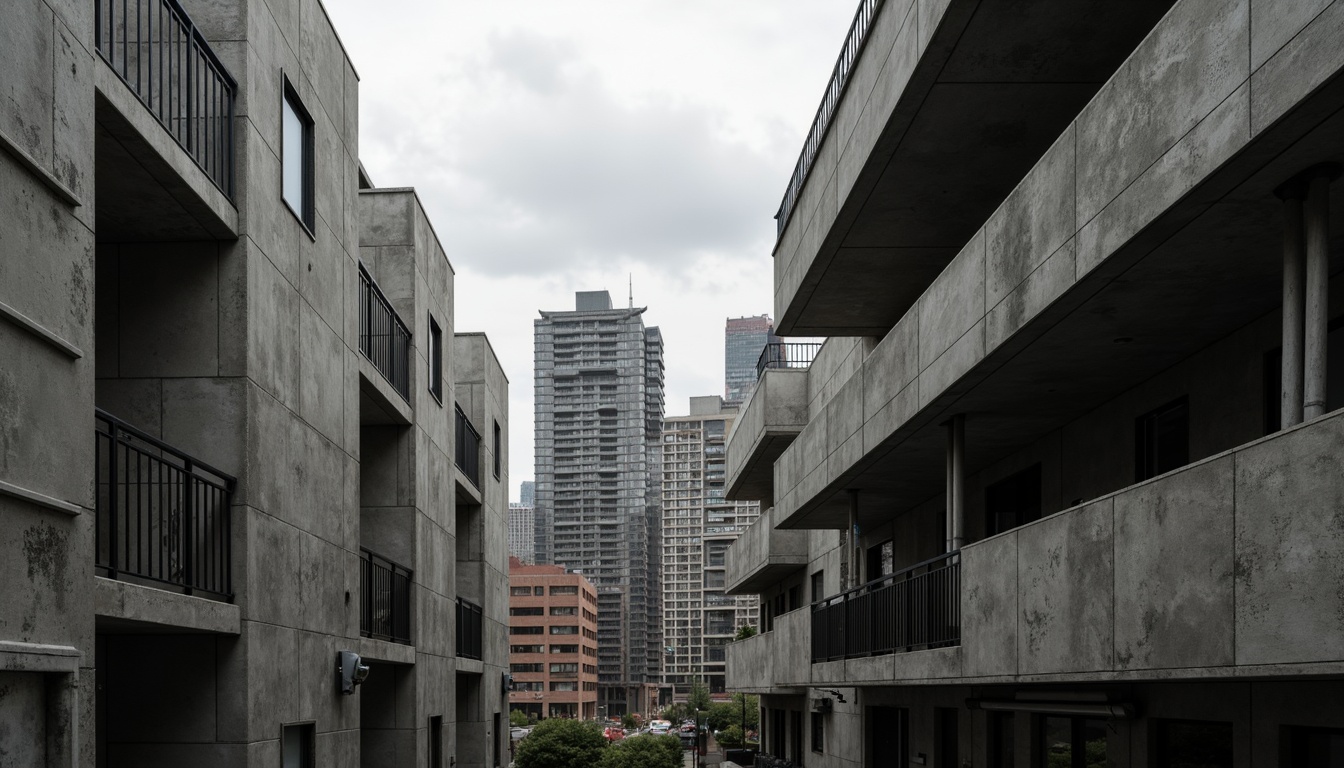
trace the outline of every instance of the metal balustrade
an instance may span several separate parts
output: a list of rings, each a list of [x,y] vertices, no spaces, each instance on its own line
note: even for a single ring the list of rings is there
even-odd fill
[[[183,592],[228,600],[232,597],[231,568],[231,499],[236,479],[98,409],[95,413],[96,572],[112,579],[145,580],[177,588]]]
[[[480,660],[482,656],[483,641],[482,636],[482,608],[478,605],[458,597],[456,613],[457,643],[457,656],[465,658]]]
[[[411,643],[411,595],[412,571],[367,549],[361,548],[360,578],[361,582],[360,626],[361,636],[405,644]]]
[[[777,237],[782,237],[813,163],[830,126],[832,118],[849,81],[850,76],[867,40],[867,35],[878,13],[884,4],[884,0],[861,0],[817,112],[814,118],[785,194],[775,217],[777,222]]]
[[[758,381],[766,369],[783,368],[806,369],[810,366],[822,346],[822,342],[772,342],[765,345],[758,359],[756,371]]]
[[[459,406],[455,404],[455,463],[471,483],[478,488],[480,487],[480,452],[481,436]]]
[[[411,333],[362,264],[359,267],[359,308],[360,312],[359,341],[360,350],[372,363],[403,399],[409,401],[410,373],[410,347]]]
[[[815,602],[812,607],[812,663],[957,645],[960,641],[960,554],[957,550],[874,580],[844,593]]]
[[[237,85],[177,0],[95,0],[94,38],[97,52],[229,200],[234,198],[235,145],[233,121]]]

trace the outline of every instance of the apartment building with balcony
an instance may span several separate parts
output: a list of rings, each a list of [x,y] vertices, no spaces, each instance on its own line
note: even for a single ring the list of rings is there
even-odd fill
[[[726,405],[720,396],[690,397],[689,415],[665,417],[662,429],[662,499],[661,503],[663,684],[672,699],[666,703],[686,701],[694,682],[702,683],[713,697],[728,699],[724,669],[726,648],[741,627],[757,625],[757,601],[751,596],[726,595],[726,552],[734,541],[759,517],[759,503],[726,500],[726,437],[736,415],[736,409]]]
[[[520,710],[535,718],[576,718],[588,720],[598,717],[598,697],[597,592],[589,580],[560,566],[528,564],[511,556],[509,575],[509,667],[512,683],[509,696],[510,710]]]
[[[455,332],[452,268],[412,188],[375,188],[358,163],[358,76],[317,0],[244,2],[71,0],[20,0],[0,10],[0,51],[7,99],[0,125],[0,542],[0,749],[17,766],[500,765],[505,748],[507,381],[484,335]],[[341,651],[357,653],[371,673],[358,687],[341,677]]]
[[[773,270],[779,334],[828,337],[807,368],[765,366],[728,439],[728,498],[760,500],[765,512],[728,552],[728,593],[761,595],[763,634],[728,646],[728,687],[762,695],[763,750],[805,766],[1330,765],[1344,762],[1344,534],[1344,413],[1344,246],[1339,164],[1344,158],[1344,2],[1274,0],[1170,0],[1118,3],[863,0],[780,210]]]

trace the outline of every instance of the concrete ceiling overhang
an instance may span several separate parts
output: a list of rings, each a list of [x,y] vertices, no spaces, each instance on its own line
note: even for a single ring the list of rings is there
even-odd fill
[[[773,506],[774,463],[793,442],[802,428],[764,432],[750,452],[750,458],[726,489],[725,498],[731,501],[759,501],[763,509]]]
[[[782,336],[883,336],[954,256],[1167,11],[1175,0],[1133,0],[1123,3],[1090,3],[1073,0],[1038,0],[1030,3],[953,0],[831,225],[793,297],[781,297],[776,328]],[[804,226],[807,213],[796,210],[788,226]],[[808,183],[826,183],[826,178],[811,178]],[[844,99],[862,97],[851,91]]]
[[[786,562],[772,562],[764,565],[748,577],[737,583],[729,585],[725,590],[725,594],[733,596],[748,595],[758,595],[781,582],[801,569],[807,566],[808,560],[807,555],[801,555]]]
[[[861,526],[870,528],[940,496],[945,490],[946,432],[940,425],[954,413],[966,413],[966,468],[971,475],[1031,444],[1281,306],[1283,214],[1274,187],[1317,162],[1344,162],[1344,78],[1336,78],[1278,124],[1266,131],[1102,264],[820,493],[779,522],[779,528],[841,529],[847,525],[849,489],[859,489]],[[1344,275],[1344,196],[1337,182],[1331,194],[1330,270],[1337,295]]]

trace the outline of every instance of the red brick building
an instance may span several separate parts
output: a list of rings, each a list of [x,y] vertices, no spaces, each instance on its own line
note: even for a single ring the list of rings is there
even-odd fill
[[[593,585],[581,575],[567,572],[558,565],[524,565],[515,557],[510,557],[509,581],[510,585],[509,614],[510,671],[513,678],[513,688],[510,694],[510,710],[518,709],[539,718],[560,717],[591,719],[597,717],[597,597]]]

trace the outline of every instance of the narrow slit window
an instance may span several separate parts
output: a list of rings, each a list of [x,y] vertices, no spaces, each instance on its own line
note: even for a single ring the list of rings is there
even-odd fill
[[[285,203],[311,234],[315,228],[314,211],[314,160],[313,121],[287,78],[284,84],[283,96],[282,145],[282,196]]]
[[[429,364],[429,391],[442,407],[443,371],[442,346],[442,332],[440,327],[431,315],[429,322],[430,347],[429,352],[430,359]]]

